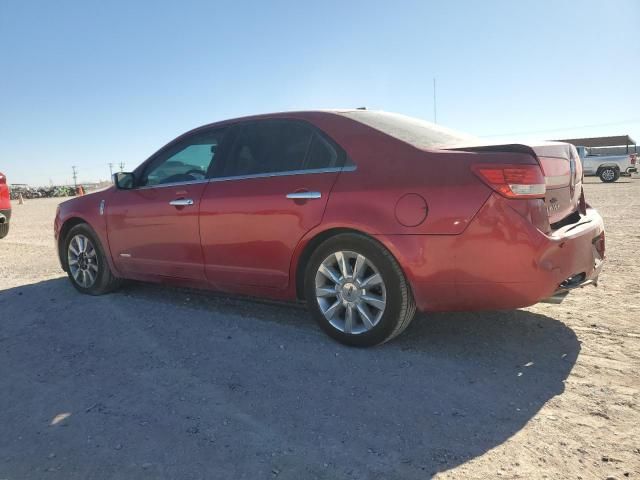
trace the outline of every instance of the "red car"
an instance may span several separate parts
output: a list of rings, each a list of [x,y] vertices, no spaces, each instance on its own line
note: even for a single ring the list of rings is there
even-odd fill
[[[7,236],[9,231],[11,213],[10,192],[7,183],[6,176],[0,172],[0,239],[1,239]]]
[[[396,114],[356,109],[268,114],[220,122],[197,128],[170,142],[132,172],[115,174],[113,188],[61,203],[55,222],[60,260],[74,286],[83,293],[100,294],[113,290],[123,278],[203,287],[230,293],[289,300],[304,299],[322,328],[335,339],[351,345],[366,346],[382,343],[404,331],[416,311],[507,309],[523,307],[545,300],[559,302],[570,289],[596,282],[604,259],[604,228],[601,216],[584,202],[581,162],[574,147],[565,143],[485,145],[457,133],[426,122]]]

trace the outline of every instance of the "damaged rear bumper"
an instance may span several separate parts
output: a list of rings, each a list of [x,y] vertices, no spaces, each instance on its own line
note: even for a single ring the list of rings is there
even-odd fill
[[[583,273],[579,275],[583,277],[580,282],[573,279],[576,277],[571,277],[561,284],[559,288],[555,291],[553,295],[540,301],[540,303],[560,304],[572,290],[579,289],[591,285],[597,287],[598,282],[598,278],[604,262],[603,260],[597,260],[592,278],[588,279],[584,279]]]
[[[561,303],[571,291],[577,289],[592,285],[597,286],[600,273],[604,264],[605,254],[605,235],[601,217],[592,209],[588,209],[585,221],[569,227],[569,232],[583,225],[594,235],[591,240],[591,267],[585,271],[575,273],[561,282],[551,296],[541,300],[542,303],[548,303],[557,304]],[[583,246],[583,251],[587,251],[586,246]]]

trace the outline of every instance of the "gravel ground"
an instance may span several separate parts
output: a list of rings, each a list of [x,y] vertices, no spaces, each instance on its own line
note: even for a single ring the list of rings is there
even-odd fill
[[[53,247],[52,224],[57,199],[35,200],[14,206],[12,231],[0,245],[0,479],[259,479],[263,478],[306,479],[360,478],[377,479],[470,478],[573,479],[640,478],[640,180],[625,179],[610,185],[588,178],[587,201],[599,208],[606,221],[608,257],[600,286],[575,292],[561,305],[540,305],[516,311],[419,316],[402,336],[381,348],[361,350],[340,346],[322,335],[301,307],[225,298],[206,293],[133,283],[112,295],[93,298],[76,293],[58,266]]]

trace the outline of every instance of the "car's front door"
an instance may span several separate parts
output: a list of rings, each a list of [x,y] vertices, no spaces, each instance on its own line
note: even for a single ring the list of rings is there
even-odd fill
[[[287,287],[293,251],[302,237],[321,221],[329,194],[344,162],[344,154],[339,147],[309,124],[291,120],[261,120],[232,127],[233,144],[229,149],[222,168],[216,170],[202,197],[200,215],[200,225],[206,276],[215,287],[229,291],[243,291],[242,286],[272,287],[279,290]]]
[[[168,145],[136,171],[136,182],[134,188],[126,190],[121,189],[115,190],[105,206],[110,250],[116,266],[125,276],[168,278],[201,281],[205,281],[198,217],[201,198],[207,184],[207,174],[210,167],[216,160],[216,150],[222,139],[224,132],[223,128],[197,132]]]
[[[595,175],[597,171],[598,161],[597,157],[588,157],[586,156],[581,159],[582,161],[583,170],[586,175]]]

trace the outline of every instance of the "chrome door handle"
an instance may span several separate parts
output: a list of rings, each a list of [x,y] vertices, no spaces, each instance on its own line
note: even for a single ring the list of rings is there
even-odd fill
[[[304,191],[300,192],[296,192],[287,194],[286,197],[288,199],[320,199],[321,197],[321,193],[319,192],[315,192]]]
[[[176,199],[169,202],[169,205],[174,206],[192,206],[195,202],[191,199]]]

